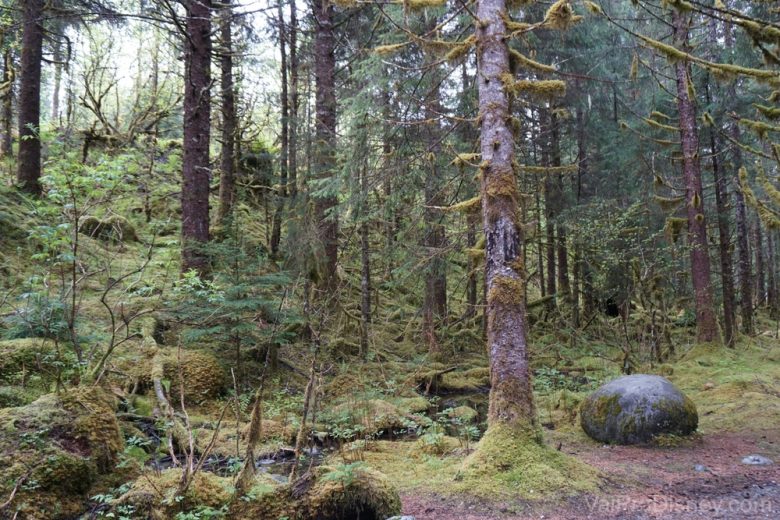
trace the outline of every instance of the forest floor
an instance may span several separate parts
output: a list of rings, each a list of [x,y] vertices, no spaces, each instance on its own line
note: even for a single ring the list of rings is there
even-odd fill
[[[562,446],[562,450],[592,465],[608,476],[600,494],[548,502],[511,501],[490,503],[480,500],[460,500],[456,497],[408,492],[402,495],[404,514],[413,516],[418,520],[467,520],[541,518],[554,520],[583,519],[607,519],[622,520],[711,518],[716,519],[774,519],[780,517],[780,464],[762,465],[748,465],[741,463],[744,456],[760,453],[777,462],[780,458],[780,429],[762,432],[720,433],[704,435],[675,448],[600,445],[586,443]]]

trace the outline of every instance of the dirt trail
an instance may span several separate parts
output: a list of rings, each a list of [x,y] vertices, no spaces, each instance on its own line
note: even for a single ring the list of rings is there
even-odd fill
[[[413,516],[418,520],[546,519],[555,520],[594,519],[604,520],[708,519],[780,519],[780,428],[776,431],[761,433],[723,433],[707,435],[684,446],[672,448],[588,445],[563,447],[564,451],[595,466],[608,476],[601,494],[539,504],[522,501],[491,503],[473,499],[407,494],[403,496],[404,514]],[[744,465],[741,458],[751,454],[761,454],[775,461],[767,466]]]

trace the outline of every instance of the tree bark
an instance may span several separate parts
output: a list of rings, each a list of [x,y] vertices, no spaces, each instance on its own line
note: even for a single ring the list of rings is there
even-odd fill
[[[725,344],[730,347],[734,346],[736,338],[736,309],[731,248],[731,235],[729,223],[729,210],[727,205],[728,195],[726,180],[721,171],[719,158],[721,149],[713,128],[709,132],[712,160],[712,167],[717,214],[723,305],[723,328]],[[711,101],[709,82],[706,84],[707,104]]]
[[[60,98],[62,74],[63,64],[62,45],[59,39],[55,39],[53,52],[54,68],[54,83],[52,93],[51,118],[52,124],[59,128],[60,125]]]
[[[2,83],[8,83],[7,89],[2,97],[2,135],[0,135],[0,158],[10,158],[13,152],[12,146],[13,144],[12,130],[13,122],[13,95],[14,87],[12,79],[13,77],[13,61],[11,48],[7,48],[4,53],[3,62],[3,74]]]
[[[322,190],[334,173],[335,164],[336,130],[335,53],[334,20],[334,10],[330,0],[313,0],[313,9],[315,28],[314,54],[315,92],[315,143],[313,171],[315,177],[321,184],[317,187]],[[337,204],[336,196],[328,194],[311,194],[313,198],[318,239],[323,253],[319,271],[319,285],[332,291],[337,286],[338,235],[338,220],[334,210]]]
[[[703,342],[720,342],[717,320],[715,316],[710,275],[710,266],[699,155],[699,146],[695,102],[689,95],[689,65],[687,61],[681,60],[675,63],[677,90],[677,101],[682,151],[683,172],[686,189],[686,201],[691,268],[691,276],[693,284],[697,327],[697,340]],[[689,13],[682,13],[673,9],[674,41],[678,48],[688,48],[688,29],[691,17]]]
[[[202,274],[207,273],[208,261],[207,256],[202,248],[209,239],[209,181],[210,177],[209,162],[210,114],[211,0],[188,0],[185,5],[187,10],[185,44],[185,82],[183,148],[182,225],[182,271],[195,270]]]
[[[424,226],[423,253],[427,259],[427,267],[425,271],[425,293],[423,311],[423,334],[427,343],[429,353],[435,357],[441,352],[437,337],[438,327],[447,316],[446,271],[446,262],[443,256],[446,245],[446,236],[441,211],[435,208],[444,206],[442,174],[440,160],[442,154],[441,145],[441,132],[439,115],[442,111],[439,86],[440,78],[438,67],[430,63],[432,59],[427,58],[432,86],[423,101],[426,124],[425,130],[426,152],[429,169],[425,178],[424,189],[425,206],[424,211]],[[435,17],[431,17],[428,24],[430,30],[437,25]]]
[[[297,195],[297,154],[298,132],[299,88],[299,70],[297,46],[297,35],[298,31],[297,10],[295,0],[290,0],[289,52],[289,56],[290,68],[289,73],[290,79],[289,136],[289,176],[288,189],[290,197],[294,200]]]
[[[557,241],[555,245],[557,256],[557,281],[558,291],[562,297],[568,299],[570,296],[570,288],[566,231],[563,223],[559,219],[555,226],[557,237]],[[551,165],[559,168],[562,164],[560,144],[560,126],[555,111],[550,111],[551,129]],[[559,217],[563,209],[563,176],[559,173],[554,175],[555,191],[554,209],[556,218]]]
[[[513,163],[515,156],[514,136],[510,121],[510,96],[501,77],[509,72],[509,55],[505,20],[506,0],[478,0],[477,15],[480,21],[476,30],[477,39],[479,108],[481,132],[481,187],[483,228],[485,237],[485,274],[487,294],[487,348],[490,359],[490,375],[491,383],[488,418],[490,426],[502,424],[521,431],[527,431],[536,427],[536,416],[530,374],[526,333],[527,329],[524,295],[524,267],[521,262],[523,241],[519,207],[519,194]]]
[[[754,246],[755,268],[755,306],[758,308],[766,305],[766,278],[764,256],[764,244],[763,235],[760,217],[756,214],[754,232],[755,248]]]
[[[279,162],[280,170],[280,187],[277,202],[277,207],[274,215],[270,246],[271,253],[274,257],[278,254],[281,237],[281,224],[287,195],[289,146],[289,108],[288,85],[287,34],[281,0],[279,0],[278,6],[279,42],[281,65],[280,69],[281,79],[280,105],[281,115],[280,154]]]
[[[41,174],[41,144],[39,136],[40,121],[42,49],[44,29],[43,24],[44,0],[28,0],[23,3],[23,27],[21,61],[21,73],[18,112],[19,110],[19,144],[17,181],[23,191],[38,196],[41,192],[40,178]]]
[[[768,228],[766,236],[767,240],[767,289],[768,305],[771,317],[775,320],[778,316],[778,312],[780,309],[778,298],[777,273],[776,268],[777,253],[776,248],[776,232]]]
[[[753,315],[754,311],[753,306],[752,269],[749,244],[749,230],[746,204],[744,196],[740,187],[737,171],[742,163],[741,153],[738,147],[734,147],[734,161],[735,165],[733,177],[735,209],[735,217],[738,254],[738,269],[740,293],[740,313],[742,321],[742,332],[747,335],[752,336],[754,332]],[[730,129],[731,137],[738,141],[740,137],[740,133],[737,123],[733,123]]]
[[[232,17],[233,13],[230,0],[223,0],[224,6],[221,15],[221,25],[220,29],[221,39],[220,66],[221,70],[220,83],[222,102],[222,133],[221,138],[219,200],[218,218],[221,224],[231,213],[235,197],[236,150],[237,120],[235,97],[236,97],[233,72]]]

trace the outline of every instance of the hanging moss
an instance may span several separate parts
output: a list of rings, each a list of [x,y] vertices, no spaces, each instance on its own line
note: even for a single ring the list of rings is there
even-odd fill
[[[380,56],[384,56],[393,54],[399,51],[410,44],[412,42],[403,42],[403,43],[383,45],[374,48],[374,52]]]
[[[520,165],[519,164],[518,171],[522,173],[526,173],[538,175],[555,175],[576,173],[578,170],[578,163],[559,166],[542,166]]]
[[[670,242],[676,243],[682,234],[683,230],[685,230],[687,226],[687,218],[670,217],[667,218],[664,230],[665,234]]]
[[[769,102],[773,102],[775,103],[780,101],[780,90],[773,90],[768,99]]]
[[[653,200],[665,211],[672,211],[685,201],[685,197],[681,196],[668,198],[655,195]]]
[[[567,30],[575,24],[582,20],[582,16],[575,15],[569,0],[556,0],[548,9],[544,18],[544,26],[559,30]]]
[[[510,58],[511,62],[510,67],[513,70],[517,70],[517,68],[521,67],[527,70],[533,70],[544,73],[553,73],[557,71],[556,67],[538,62],[528,57],[513,49],[510,49]]]
[[[650,118],[641,118],[649,125],[661,129],[674,132],[678,132],[679,130],[678,128],[673,126],[664,124]]]
[[[772,107],[767,106],[758,104],[753,104],[754,107],[766,118],[774,120],[780,118],[780,108]]]
[[[449,164],[456,166],[461,167],[468,165],[469,166],[476,166],[475,161],[480,158],[481,153],[465,153],[461,154],[456,155],[458,156]]]
[[[446,4],[446,0],[403,0],[403,4],[405,9],[412,10],[418,10],[426,8],[432,8],[444,6]]]
[[[705,126],[712,127],[715,125],[714,119],[712,117],[709,112],[704,112],[702,115],[702,121]]]
[[[566,89],[566,85],[564,81],[558,80],[521,80],[515,81],[513,77],[508,73],[502,77],[508,90],[516,96],[526,95],[547,100],[557,97],[561,97],[565,95]]]
[[[506,27],[507,31],[511,35],[515,35],[519,33],[523,33],[528,31],[536,27],[536,25],[523,22],[518,22],[511,19],[508,14],[502,12],[502,17]]]
[[[588,9],[590,11],[595,14],[603,14],[603,10],[600,5],[588,0],[586,0],[584,3]]]
[[[629,77],[631,81],[635,81],[637,79],[638,73],[638,68],[639,62],[638,55],[634,52],[633,58],[631,64]]]
[[[450,206],[444,209],[447,211],[456,212],[471,213],[476,213],[481,211],[481,197],[478,196],[473,198]]]
[[[772,125],[761,121],[746,119],[739,119],[739,124],[748,128],[754,132],[760,139],[766,139],[769,132],[780,132],[780,126]]]
[[[447,61],[454,61],[464,56],[475,46],[476,42],[476,35],[472,35],[467,38],[461,42],[455,43],[453,48],[444,56]]]

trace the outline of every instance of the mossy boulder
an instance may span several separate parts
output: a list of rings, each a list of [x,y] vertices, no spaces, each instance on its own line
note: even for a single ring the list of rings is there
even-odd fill
[[[163,368],[165,378],[171,381],[171,394],[179,396],[179,375],[181,371],[184,382],[183,386],[185,399],[192,403],[198,404],[210,399],[214,399],[223,393],[227,387],[227,375],[224,369],[215,356],[207,351],[199,350],[181,350],[180,359],[177,351],[172,349],[165,357]]]
[[[0,341],[0,382],[13,384],[18,383],[26,384],[40,382],[44,384],[55,377],[57,357],[53,341],[41,338],[23,338],[10,340]]]
[[[619,444],[637,444],[649,442],[656,436],[669,434],[682,436],[692,434],[698,427],[698,416],[695,404],[669,381],[661,376],[638,374],[619,378],[602,386],[587,398],[581,405],[581,424],[585,432],[592,438],[601,442]]]
[[[115,415],[115,401],[98,388],[76,388],[60,394],[48,394],[25,406],[0,409],[0,496],[8,497],[18,482],[24,481],[7,510],[25,519],[46,519],[71,518],[83,511],[91,488],[98,476],[113,471],[124,443]]]
[[[134,242],[138,241],[138,237],[135,228],[126,218],[117,215],[113,215],[103,219],[92,216],[88,216],[82,217],[79,221],[79,232],[83,234],[99,240],[121,242]]]
[[[291,485],[272,486],[265,482],[259,482],[247,496],[236,502],[230,512],[232,518],[272,519],[286,517],[301,520],[341,520],[357,518],[364,520],[382,520],[401,513],[401,502],[398,493],[386,477],[378,472],[362,466],[347,465],[339,467],[323,466],[308,472]]]
[[[178,513],[195,511],[205,508],[218,509],[229,502],[232,491],[232,480],[204,471],[197,472],[184,494],[179,496],[178,492],[182,476],[182,468],[166,469],[159,473],[146,473],[133,482],[130,490],[115,500],[112,506],[132,507],[134,518],[141,518],[159,520],[174,518]]]

